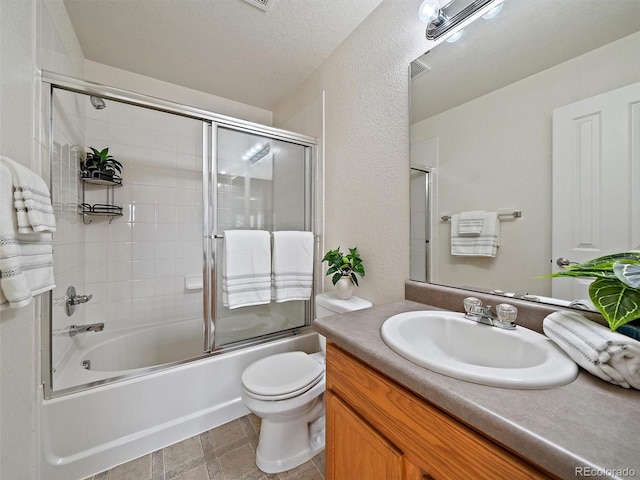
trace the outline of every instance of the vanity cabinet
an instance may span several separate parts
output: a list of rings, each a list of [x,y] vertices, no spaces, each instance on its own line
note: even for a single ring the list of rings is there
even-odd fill
[[[428,402],[378,372],[333,344],[327,344],[326,370],[327,391],[326,396],[326,480],[342,480],[363,479],[371,480],[486,479],[542,479],[555,478],[463,424]]]

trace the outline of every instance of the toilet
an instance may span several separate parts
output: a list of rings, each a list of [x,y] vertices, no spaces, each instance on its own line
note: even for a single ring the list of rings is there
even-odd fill
[[[242,377],[242,399],[247,408],[262,419],[256,457],[256,465],[265,473],[277,473],[292,469],[307,461],[324,449],[324,439],[325,339],[322,335],[320,339],[321,352],[310,354],[299,351],[281,353],[263,358],[249,365],[244,371]],[[355,296],[348,300],[338,299],[334,293],[316,295],[316,318],[368,308],[372,306],[370,302]]]

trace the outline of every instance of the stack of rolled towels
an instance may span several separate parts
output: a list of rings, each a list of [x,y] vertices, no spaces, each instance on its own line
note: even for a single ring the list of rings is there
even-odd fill
[[[640,341],[612,331],[608,328],[590,320],[577,312],[563,311],[558,311],[546,317],[543,323],[543,332],[552,340],[578,364],[592,374],[610,383],[627,388],[640,389]]]

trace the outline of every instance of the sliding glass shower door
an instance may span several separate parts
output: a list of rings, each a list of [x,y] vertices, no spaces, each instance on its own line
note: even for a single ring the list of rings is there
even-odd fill
[[[50,336],[52,389],[57,391],[126,375],[159,365],[184,361],[202,355],[202,314],[203,228],[202,215],[203,127],[210,122],[53,87],[51,104],[52,114],[51,188],[58,228],[54,235],[54,267],[57,288],[52,293]],[[85,161],[90,148],[106,152],[122,166],[114,177],[86,167]],[[75,288],[75,299],[70,288]]]
[[[283,230],[310,230],[311,222],[311,156],[310,147],[244,131],[221,127],[214,128],[214,146],[216,162],[212,226],[214,233],[214,250],[216,254],[216,271],[215,348],[249,339],[301,327],[308,323],[309,301],[294,301],[231,309],[222,303],[222,279],[224,236],[225,230],[238,230],[253,229],[271,232]]]
[[[233,309],[223,305],[221,290],[225,230],[312,231],[312,161],[313,139],[146,96],[48,73],[46,82],[50,84],[50,183],[57,228],[54,237],[54,273],[57,284],[43,318],[42,367],[46,398],[75,392],[85,388],[145,374],[235,348],[292,334],[291,330],[310,325],[312,299]],[[121,168],[113,175],[97,172],[85,162],[91,147],[113,157]]]

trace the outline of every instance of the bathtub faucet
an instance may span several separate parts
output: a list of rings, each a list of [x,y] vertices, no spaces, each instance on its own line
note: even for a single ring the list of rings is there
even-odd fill
[[[68,332],[69,336],[73,337],[79,333],[94,332],[100,332],[104,330],[104,323],[93,323],[95,324],[79,325],[70,325]]]

